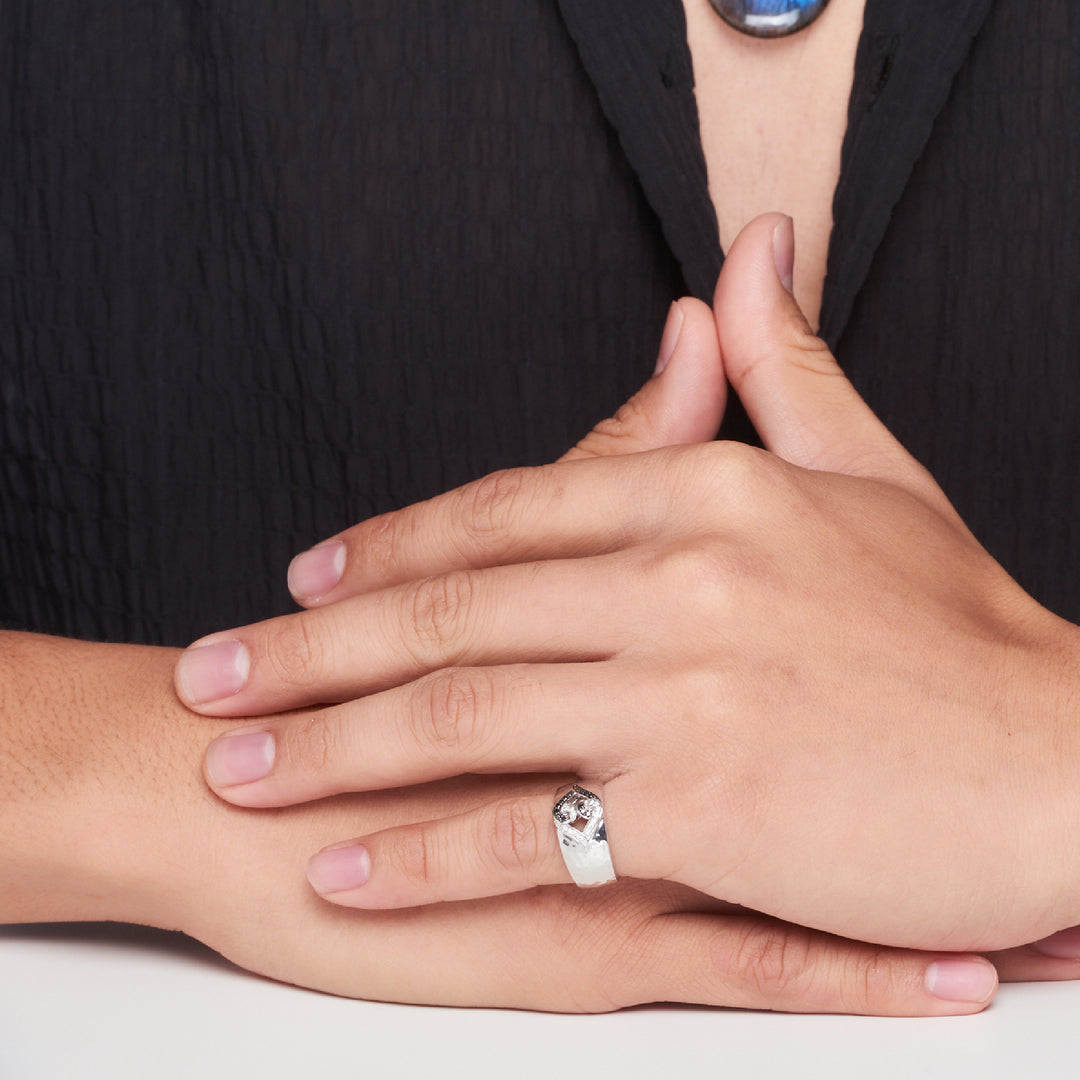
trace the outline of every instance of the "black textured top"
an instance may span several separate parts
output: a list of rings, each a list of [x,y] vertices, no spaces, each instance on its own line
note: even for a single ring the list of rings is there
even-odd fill
[[[79,636],[182,644],[204,632],[290,609],[283,571],[293,553],[353,522],[500,467],[555,457],[648,377],[668,303],[685,290],[708,296],[721,261],[701,151],[680,0],[123,0],[100,6],[73,0],[0,0],[0,623]],[[1080,619],[1080,583],[1070,560],[1080,505],[1080,232],[1078,228],[1080,11],[1067,0],[868,0],[836,210],[822,327],[858,386],[902,440],[934,470],[980,538],[1044,603]]]

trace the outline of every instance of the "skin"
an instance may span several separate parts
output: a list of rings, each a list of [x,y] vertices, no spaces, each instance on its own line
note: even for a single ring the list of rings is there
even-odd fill
[[[797,251],[794,279],[796,297],[810,324],[817,327],[832,223],[832,200],[840,172],[841,148],[847,125],[847,111],[855,65],[855,55],[862,24],[864,0],[832,0],[816,21],[799,33],[780,39],[757,39],[734,31],[715,14],[708,0],[684,0],[688,42],[692,58],[701,139],[722,249],[727,252],[745,223],[779,206],[795,220]]]
[[[196,765],[215,728],[181,708],[169,688],[175,650],[92,644],[11,633],[2,635],[4,702],[19,701],[19,709],[4,708],[5,749],[0,761],[3,877],[0,917],[3,921],[116,920],[183,930],[254,973],[338,994],[397,1001],[595,1012],[659,999],[806,1011],[951,1014],[980,1010],[996,989],[992,967],[965,983],[979,1000],[947,1003],[929,993],[927,968],[957,963],[948,957],[862,946],[723,907],[682,887],[638,881],[588,893],[562,886],[474,903],[392,912],[357,912],[327,903],[309,890],[301,870],[309,849],[359,824],[375,828],[469,810],[493,797],[513,797],[529,790],[529,779],[466,780],[389,794],[351,796],[269,813],[232,808],[206,791]]]
[[[310,851],[357,830],[374,833],[477,811],[493,800],[517,800],[537,790],[536,776],[470,777],[391,792],[348,795],[270,811],[232,806],[206,789],[197,766],[213,737],[232,726],[193,715],[179,703],[170,684],[177,651],[4,633],[0,635],[0,841],[0,921],[115,920],[182,930],[254,973],[335,994],[407,1002],[595,1012],[658,1000],[793,1011],[952,1016],[984,1009],[996,990],[998,974],[987,960],[855,943],[732,907],[673,883],[628,881],[590,892],[558,885],[465,903],[367,912],[332,903],[312,892],[302,873]],[[712,319],[705,305],[684,301],[674,309],[670,328],[683,324],[676,348],[670,331],[661,350],[669,365],[616,417],[602,423],[567,456],[590,459],[622,449],[703,437],[718,419],[723,383]],[[993,958],[1003,977],[1071,978],[1078,964],[1027,950]],[[321,710],[302,709],[266,722],[317,731]],[[544,777],[545,789],[566,778]]]
[[[351,789],[380,788],[462,773],[569,772],[602,793],[618,872],[626,877],[663,878],[794,921],[892,945],[946,949],[1010,949],[1076,923],[1076,893],[1058,852],[1067,849],[1076,748],[1069,718],[1076,692],[1060,673],[1076,670],[1077,631],[1035,604],[978,546],[927,473],[905,453],[859,399],[787,293],[793,246],[789,220],[770,215],[751,224],[731,249],[714,306],[726,371],[764,438],[768,451],[712,444],[582,460],[496,476],[341,534],[342,578],[299,615],[216,635],[192,648],[177,671],[180,697],[207,715],[243,715],[318,701],[345,701],[301,721],[266,722],[214,744],[206,773],[217,793],[237,804],[274,807]],[[334,904],[376,909],[492,895],[567,880],[548,817],[555,785],[549,778],[521,798],[497,799],[464,814],[365,836],[312,862],[311,879]],[[275,754],[264,780],[231,772],[248,738],[270,735]],[[209,667],[227,697],[201,697]]]
[[[358,829],[376,834],[480,811],[493,800],[511,805],[564,778],[472,777],[389,793],[347,795],[266,813],[231,806],[208,794],[193,765],[221,725],[198,721],[179,706],[168,683],[175,652],[0,633],[0,809],[4,879],[0,916],[4,921],[115,919],[184,930],[256,973],[336,993],[393,1000],[596,1011],[657,999],[777,1009],[938,1015],[979,1011],[995,992],[995,972],[984,960],[862,945],[729,907],[676,884],[632,881],[591,893],[556,885],[469,903],[377,912],[349,910],[311,894],[300,872],[308,851]],[[686,301],[676,307],[674,321],[686,320],[669,370],[567,456],[580,459],[709,438],[724,399],[717,357],[704,348],[713,332],[708,314]],[[800,223],[800,286],[812,311],[824,271],[821,201],[804,213],[788,198],[766,202],[796,206]],[[1057,958],[1023,948],[993,956],[1002,978],[1069,978],[1077,974],[1071,941],[1061,939]],[[304,709],[266,721],[281,732],[319,732],[325,711]],[[279,673],[312,691],[314,672],[288,655]],[[816,150],[782,173],[800,177],[809,192],[807,167],[831,159]],[[696,65],[707,78],[691,19],[690,36]],[[733,178],[761,196],[761,176]],[[708,131],[702,130],[711,173],[715,157]],[[329,762],[331,745],[309,742]],[[356,552],[350,552],[347,580],[355,577]],[[716,191],[718,204],[743,207]],[[722,212],[723,236],[735,233]]]

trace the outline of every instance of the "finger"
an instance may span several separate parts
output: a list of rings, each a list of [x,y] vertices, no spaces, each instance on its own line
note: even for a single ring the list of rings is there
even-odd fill
[[[560,460],[627,454],[671,445],[701,442],[714,438],[722,420],[726,403],[727,381],[721,360],[715,322],[708,306],[692,298],[685,298],[672,304],[661,343],[656,371],[651,379],[611,417],[601,421]]]
[[[724,363],[729,379],[768,450],[802,467],[881,479],[900,484],[953,517],[953,511],[928,473],[914,460],[874,414],[847,379],[824,342],[813,333],[789,289],[794,246],[791,218],[769,213],[752,221],[737,237],[727,257],[717,285],[714,305]]]
[[[980,957],[963,954],[936,955],[857,943],[764,917],[675,914],[654,916],[631,935],[617,933],[622,884],[597,890],[556,890],[579,909],[558,923],[559,940],[582,943],[580,959],[603,978],[603,984],[580,989],[612,1008],[657,1001],[677,1001],[782,1011],[890,1015],[953,1015],[981,1011],[997,991],[997,974],[992,964]],[[440,882],[456,874],[447,859],[473,867],[469,850],[431,844],[432,836],[416,826],[381,833],[372,851],[354,842],[323,851],[309,863],[309,879],[324,898],[343,906],[372,909],[415,904],[423,893],[428,904],[448,898]],[[540,826],[526,802],[508,801],[493,808],[485,827],[504,831],[514,863],[531,864],[530,879],[568,878],[557,853],[545,869],[534,857],[531,840]],[[597,921],[598,905],[611,916],[601,933],[582,925],[582,911]],[[619,945],[609,957],[584,944]],[[545,806],[534,811],[549,816]]]
[[[977,1012],[986,1007],[998,989],[993,965],[978,957],[961,954],[930,954],[875,946],[843,939],[757,915],[724,919],[698,960],[690,963],[692,971],[706,961],[728,987],[726,996],[738,1007],[794,1012],[908,1016],[956,1015]],[[693,916],[668,916],[682,924]]]
[[[627,585],[613,595],[609,582],[626,560],[618,555],[593,560],[563,560],[451,573],[352,598],[327,607],[278,618],[201,640],[183,653],[174,672],[177,694],[188,707],[213,716],[254,716],[312,704],[349,700],[411,681],[431,671],[459,665],[494,666],[519,662],[572,662],[605,660],[633,640],[636,623],[619,617],[619,602],[629,594]]]
[[[315,573],[338,576],[338,584],[315,602],[308,596],[306,607],[323,607],[347,597],[454,570],[477,568],[503,563],[600,553],[647,539],[666,525],[671,500],[666,489],[655,489],[650,500],[641,498],[645,455],[629,455],[613,459],[590,457],[539,468],[518,468],[499,471],[433,498],[363,522],[297,558],[311,561]]]
[[[529,537],[554,503],[565,480],[560,473],[545,484],[537,471],[523,469],[495,473],[444,498],[369,520],[319,544],[294,558],[287,574],[291,594],[304,607],[322,606],[352,595],[456,568],[486,565],[485,557],[516,515],[521,515],[522,536]],[[616,456],[667,446],[705,441],[715,437],[726,406],[727,380],[721,363],[715,322],[707,305],[689,297],[672,304],[660,351],[657,373],[612,417],[603,420],[560,460]],[[579,522],[566,540],[580,544],[582,554],[608,542],[613,530],[603,528],[603,515],[589,515],[593,529],[582,533]],[[441,515],[441,510],[464,511],[464,525],[476,527],[464,549]],[[517,559],[534,558],[527,546],[516,551]],[[594,509],[602,510],[609,500],[601,496]]]
[[[986,955],[995,966],[1002,982],[1031,981],[1064,981],[1080,979],[1080,927],[1072,927],[1029,945]]]
[[[539,885],[566,884],[572,880],[562,860],[552,817],[553,799],[550,794],[507,797],[470,812],[442,819],[396,827],[329,847],[311,857],[307,876],[314,890],[338,905],[369,910],[412,907],[457,900],[471,900],[527,890]]]
[[[556,828],[553,810],[564,803],[554,776],[538,780],[534,789],[517,792],[446,817],[387,828],[325,848],[308,861],[308,879],[315,890],[338,905],[369,910],[415,907],[451,901],[483,899],[573,881],[568,864],[582,865],[590,876],[599,869],[623,878],[674,881],[683,854],[666,821],[634,814],[635,797],[619,776],[607,784],[599,783],[583,770],[580,785],[600,798],[600,816],[577,809],[578,818]],[[601,830],[600,839],[615,837],[613,850],[583,849]],[[582,843],[569,844],[568,835]]]
[[[363,996],[462,1006],[515,1007],[550,1011],[600,1013],[659,1001],[800,1013],[840,1013],[889,1016],[931,1016],[975,1013],[986,1007],[997,988],[992,966],[977,957],[942,955],[864,945],[752,915],[731,917],[681,911],[683,890],[671,889],[676,901],[657,912],[657,894],[664,886],[630,881],[611,890],[580,890],[568,885],[474,903],[380,913],[369,949],[333,990],[355,995],[354,969],[363,969]],[[414,940],[419,927],[433,949],[393,949],[397,939]],[[371,963],[370,956],[387,952],[387,941],[393,962]]]
[[[654,918],[640,946],[656,951],[653,971],[638,974],[645,982],[636,993],[640,1000],[691,1000],[693,995],[671,996],[672,985],[701,980],[698,997],[710,996],[713,1003],[745,1008],[791,1012],[905,1016],[963,1015],[984,1010],[998,989],[994,967],[981,957],[959,954],[933,954],[867,945],[759,916],[715,917],[674,914]]]
[[[291,805],[346,792],[406,787],[463,774],[534,772],[581,772],[588,769],[595,732],[604,732],[605,766],[615,764],[613,722],[630,712],[623,673],[611,665],[563,664],[445,669],[402,686],[309,714],[294,715],[228,732],[211,742],[204,759],[204,774],[210,787],[233,805],[260,807]],[[642,714],[639,700],[634,715]]]

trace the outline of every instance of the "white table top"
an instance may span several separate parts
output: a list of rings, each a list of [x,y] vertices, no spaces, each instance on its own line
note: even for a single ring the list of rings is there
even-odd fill
[[[563,1016],[504,1011],[427,1008],[349,1001],[280,985],[244,973],[182,936],[116,926],[0,928],[0,1079],[5,1080],[96,1080],[247,1077],[269,1080],[326,1076],[375,1078],[460,1077],[554,1078],[564,1075],[591,1080],[646,1078],[829,1078],[835,1080],[941,1077],[950,1080],[1080,1076],[1076,1018],[1080,1017],[1080,984],[1005,986],[990,1011],[975,1017],[924,1020],[785,1015],[678,1007],[654,1007],[601,1016]]]

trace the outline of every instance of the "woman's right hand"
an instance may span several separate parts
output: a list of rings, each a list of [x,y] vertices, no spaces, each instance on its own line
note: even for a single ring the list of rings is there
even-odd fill
[[[333,906],[310,892],[303,872],[309,854],[333,839],[465,812],[530,785],[529,778],[470,778],[421,788],[346,797],[271,811],[241,810],[210,799],[200,835],[214,838],[205,853],[195,841],[190,860],[211,862],[205,874],[190,876],[192,907],[175,922],[242,965],[278,978],[356,996],[439,1003],[595,1010],[659,1000],[790,1010],[896,1014],[964,1013],[981,1010],[994,991],[994,972],[983,960],[867,946],[732,909],[680,887],[631,881],[597,891],[553,886],[480,902],[367,913]],[[711,312],[699,302],[685,299],[674,306],[659,354],[658,374],[614,418],[600,423],[568,456],[604,456],[712,438],[724,410],[727,391]],[[1017,949],[992,957],[1002,979],[1065,979],[1080,976],[1080,951],[1066,934],[1042,946]],[[161,727],[176,742],[161,768],[196,755],[223,727],[179,713]],[[184,798],[198,804],[197,781]]]

